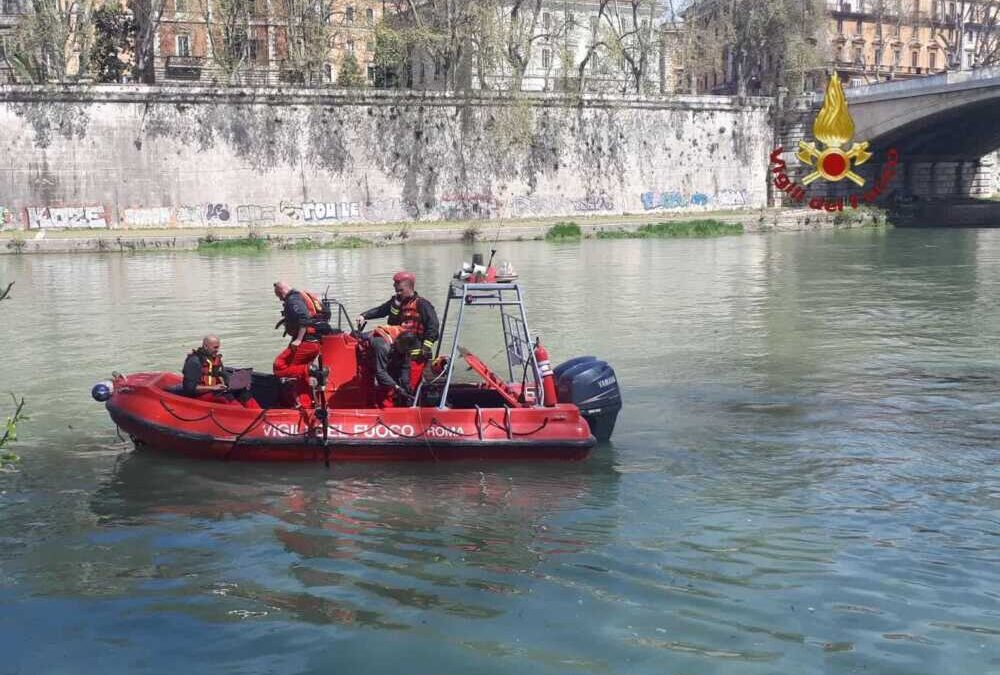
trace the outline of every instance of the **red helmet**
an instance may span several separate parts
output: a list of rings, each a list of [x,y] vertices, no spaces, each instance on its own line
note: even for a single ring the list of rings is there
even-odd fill
[[[401,271],[396,273],[393,277],[393,283],[398,283],[402,282],[407,281],[414,285],[415,281],[415,276],[413,273],[406,271]]]

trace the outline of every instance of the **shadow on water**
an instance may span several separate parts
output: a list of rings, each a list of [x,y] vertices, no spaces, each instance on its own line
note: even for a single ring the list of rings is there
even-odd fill
[[[435,464],[293,465],[259,465],[191,461],[148,452],[123,454],[111,476],[94,494],[89,504],[100,528],[115,533],[112,548],[135,539],[126,533],[132,528],[140,539],[156,532],[144,554],[153,566],[140,575],[172,580],[180,596],[160,607],[193,612],[205,619],[230,620],[234,617],[269,616],[317,624],[353,624],[386,629],[411,629],[413,610],[459,619],[493,619],[508,610],[497,598],[514,598],[527,592],[549,560],[602,546],[613,538],[618,521],[608,513],[617,500],[618,479],[612,447],[605,446],[586,462],[494,465]],[[202,601],[207,593],[216,599],[209,610]]]

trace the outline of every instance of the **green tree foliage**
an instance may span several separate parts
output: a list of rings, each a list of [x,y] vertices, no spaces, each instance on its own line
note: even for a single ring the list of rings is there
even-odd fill
[[[85,74],[92,32],[91,17],[92,2],[85,0],[30,0],[19,20],[11,40],[7,44],[6,60],[18,80],[27,82],[70,81],[78,79]]]
[[[341,62],[337,78],[337,84],[342,87],[349,88],[353,88],[364,87],[367,83],[367,79],[362,73],[356,58],[353,53],[346,53]]]
[[[90,53],[90,65],[97,82],[120,82],[124,76],[131,71],[131,57],[135,52],[136,23],[131,14],[123,6],[105,5],[95,11],[92,18],[94,27],[94,44]]]
[[[692,78],[714,71],[722,76],[731,67],[738,93],[745,94],[753,77],[760,80],[764,93],[772,93],[779,86],[788,87],[790,91],[802,91],[808,74],[822,67],[828,56],[819,45],[825,44],[827,20],[826,6],[824,0],[696,0],[683,11],[686,38],[684,49],[685,66]]]

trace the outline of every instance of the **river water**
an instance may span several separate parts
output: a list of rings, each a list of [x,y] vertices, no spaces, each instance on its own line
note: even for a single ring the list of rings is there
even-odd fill
[[[701,240],[504,243],[499,258],[513,259],[526,285],[531,326],[543,335],[555,362],[587,352],[606,358],[616,367],[626,403],[613,440],[583,463],[321,466],[195,462],[130,450],[88,391],[113,370],[177,369],[204,332],[219,332],[227,364],[266,367],[283,342],[272,328],[278,308],[269,284],[276,278],[337,295],[354,313],[389,297],[391,272],[404,266],[417,272],[419,290],[440,303],[449,274],[473,249],[459,244],[338,251],[275,252],[255,257],[171,253],[0,257],[0,280],[15,280],[13,299],[0,305],[0,390],[25,394],[32,419],[20,425],[18,469],[0,476],[0,673],[791,673],[968,674],[1000,671],[1000,230],[889,230],[760,235]]]

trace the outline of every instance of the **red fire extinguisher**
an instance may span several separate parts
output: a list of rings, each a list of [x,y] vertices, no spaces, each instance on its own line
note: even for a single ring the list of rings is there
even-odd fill
[[[548,407],[556,406],[557,400],[557,395],[554,376],[547,351],[541,343],[537,336],[534,348],[534,356],[538,365],[542,378],[544,401],[544,405]]]

